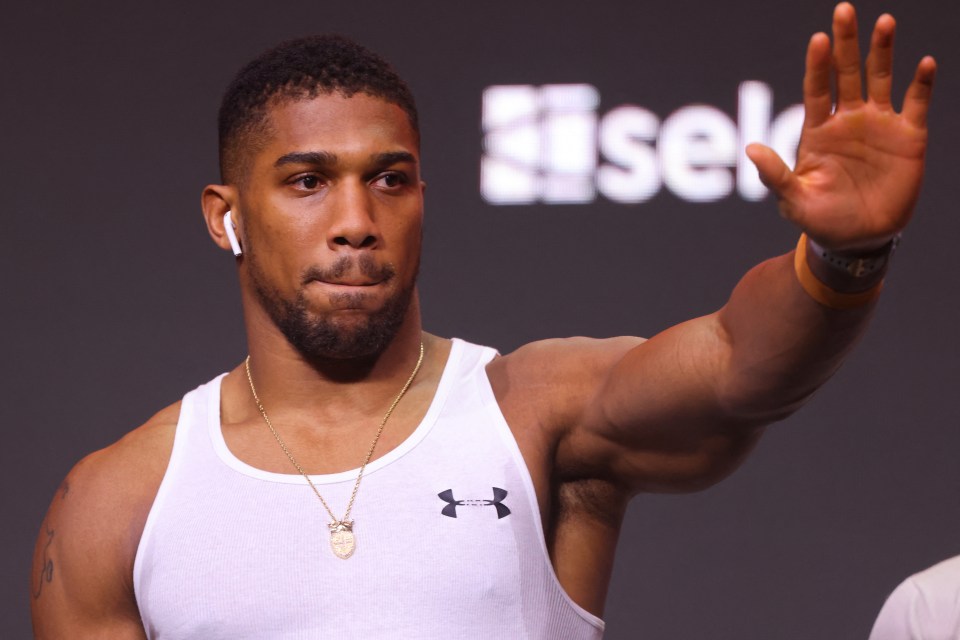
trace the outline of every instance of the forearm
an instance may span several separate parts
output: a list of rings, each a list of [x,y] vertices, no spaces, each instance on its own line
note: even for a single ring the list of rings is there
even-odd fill
[[[754,144],[746,148],[763,181],[776,195],[781,215],[830,249],[856,250],[860,255],[835,254],[823,260],[822,252],[804,252],[810,270],[794,269],[792,255],[775,259],[751,271],[736,288],[727,306],[715,317],[725,343],[723,373],[717,380],[723,406],[757,421],[769,421],[792,411],[838,368],[843,358],[862,333],[873,308],[893,242],[912,217],[921,182],[928,134],[926,122],[936,68],[933,58],[924,57],[917,66],[899,114],[894,111],[890,96],[895,22],[890,15],[881,16],[874,25],[863,83],[855,13],[851,5],[841,2],[834,11],[832,47],[826,34],[815,34],[808,44],[804,88],[804,124],[793,169],[769,148]]]
[[[885,269],[876,269],[867,274],[854,276],[827,263],[810,248],[804,255],[809,269],[803,275],[807,285],[801,285],[795,251],[762,263],[746,274],[716,317],[728,346],[728,359],[719,383],[719,397],[726,411],[753,422],[769,422],[784,417],[794,410],[837,370],[848,352],[862,334],[872,314]],[[820,292],[813,290],[817,284],[822,287]]]
[[[612,475],[633,488],[687,485],[691,481],[716,480],[735,466],[759,435],[762,426],[787,416],[832,375],[863,332],[875,305],[891,243],[911,219],[921,181],[927,137],[926,121],[937,63],[927,56],[918,64],[898,115],[890,102],[894,21],[890,15],[881,16],[874,26],[866,71],[866,95],[860,66],[856,17],[851,5],[842,2],[834,11],[832,47],[827,34],[815,34],[808,44],[804,88],[804,124],[793,169],[768,147],[753,143],[745,149],[764,183],[775,194],[782,216],[829,248],[862,251],[867,254],[823,256],[804,252],[809,264],[794,266],[794,252],[765,262],[746,273],[721,311],[674,326],[629,350],[600,377],[597,392],[586,407],[579,432],[601,434]],[[581,442],[570,437],[570,459],[580,460]]]

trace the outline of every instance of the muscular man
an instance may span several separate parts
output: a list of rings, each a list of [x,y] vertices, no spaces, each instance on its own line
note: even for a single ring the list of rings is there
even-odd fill
[[[222,183],[204,188],[201,207],[216,245],[236,253],[250,359],[162,411],[115,444],[84,459],[71,471],[40,529],[33,573],[33,626],[41,638],[597,638],[621,520],[629,497],[641,491],[688,490],[706,486],[733,471],[768,425],[794,412],[837,368],[870,317],[895,239],[911,217],[923,172],[927,111],[936,65],[930,57],[920,61],[899,114],[890,103],[894,19],[882,15],[871,36],[864,97],[854,9],[842,3],[834,13],[833,39],[818,33],[809,42],[804,83],[805,122],[795,169],[791,170],[768,148],[753,144],[747,152],[779,200],[781,213],[804,232],[797,252],[766,261],[746,274],[722,309],[644,340],[636,338],[548,340],[507,354],[423,333],[416,285],[425,187],[420,177],[418,121],[410,91],[384,62],[358,46],[334,37],[306,39],[282,45],[244,68],[226,93],[220,115]]]

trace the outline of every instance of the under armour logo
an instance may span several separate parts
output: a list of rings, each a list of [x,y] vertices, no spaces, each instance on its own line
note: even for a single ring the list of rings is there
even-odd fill
[[[492,487],[493,495],[493,500],[481,499],[476,499],[456,500],[451,489],[446,490],[439,493],[438,497],[442,500],[448,503],[441,511],[441,514],[452,518],[457,518],[456,510],[458,506],[480,507],[481,506],[493,506],[496,508],[498,519],[508,516],[511,512],[509,508],[502,503],[509,493],[505,490],[497,487]]]

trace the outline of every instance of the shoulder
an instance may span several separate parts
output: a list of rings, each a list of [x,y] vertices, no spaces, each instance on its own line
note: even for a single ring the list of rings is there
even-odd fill
[[[955,605],[960,601],[960,555],[939,563],[904,580],[891,594],[885,603],[874,626],[871,640],[884,640],[896,638],[929,637],[945,637],[960,624],[960,613]]]
[[[91,531],[93,535],[107,535],[124,537],[122,548],[131,561],[139,540],[139,534],[169,461],[180,410],[180,401],[165,408],[115,443],[84,458],[71,470],[63,484],[69,499],[63,499],[61,513],[63,524],[98,523]]]
[[[132,598],[132,567],[144,524],[169,460],[180,409],[179,402],[166,408],[110,446],[90,454],[75,465],[54,496],[38,537],[35,553],[32,590],[33,594],[35,625],[49,632],[68,614],[72,624],[83,624],[83,620],[108,619],[118,610],[135,616],[135,603]]]
[[[511,353],[494,359],[487,367],[488,377],[501,406],[521,403],[536,410],[542,419],[548,417],[554,421],[574,418],[585,402],[597,392],[609,373],[628,351],[644,342],[644,338],[625,336],[605,339],[578,337],[537,341],[523,346]]]
[[[952,610],[954,606],[960,599],[960,556],[955,556],[932,566],[911,576],[904,581],[891,596],[896,595],[906,600],[920,599],[928,606],[935,606],[939,603],[947,606]]]
[[[960,556],[956,556],[936,564],[912,577],[918,588],[941,591],[950,590],[955,593],[960,593]]]
[[[508,354],[494,359],[488,366],[488,372],[498,377],[506,377],[515,382],[539,384],[546,380],[560,382],[568,379],[575,381],[594,371],[606,371],[623,357],[632,348],[644,342],[643,338],[628,336],[600,339],[580,337],[549,339],[529,343]]]
[[[142,425],[127,434],[114,444],[88,455],[75,465],[66,478],[64,487],[71,499],[63,504],[81,505],[88,509],[97,505],[112,508],[128,507],[148,496],[152,502],[151,489],[158,485],[168,463],[180,410],[180,401],[161,410]],[[71,508],[69,514],[82,516]]]
[[[557,464],[556,455],[560,443],[580,432],[592,418],[588,415],[610,372],[629,350],[643,342],[642,338],[624,337],[601,339],[576,337],[545,340],[528,344],[511,353],[494,359],[487,365],[487,374],[501,412],[517,440],[530,468],[546,465],[551,468]]]
[[[952,624],[960,623],[960,612],[957,608],[957,604],[960,600],[960,556],[955,556],[930,567],[908,578],[902,585],[903,596],[912,601],[916,600],[918,605],[925,609],[922,613],[927,614],[931,620],[945,621],[948,615]]]

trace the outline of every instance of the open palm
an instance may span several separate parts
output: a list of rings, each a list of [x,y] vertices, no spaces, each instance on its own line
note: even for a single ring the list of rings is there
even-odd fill
[[[807,53],[804,86],[805,119],[795,167],[792,172],[771,149],[755,143],[746,150],[760,172],[761,178],[777,195],[782,213],[822,245],[834,250],[869,250],[883,245],[906,226],[912,214],[921,183],[927,139],[926,118],[937,64],[929,56],[920,61],[905,97],[901,113],[897,113],[890,101],[895,20],[886,14],[876,21],[866,66],[866,96],[864,100],[855,11],[849,3],[841,3],[834,12],[832,50],[829,37],[820,32],[811,38]],[[836,81],[836,107],[831,96],[831,75]]]

